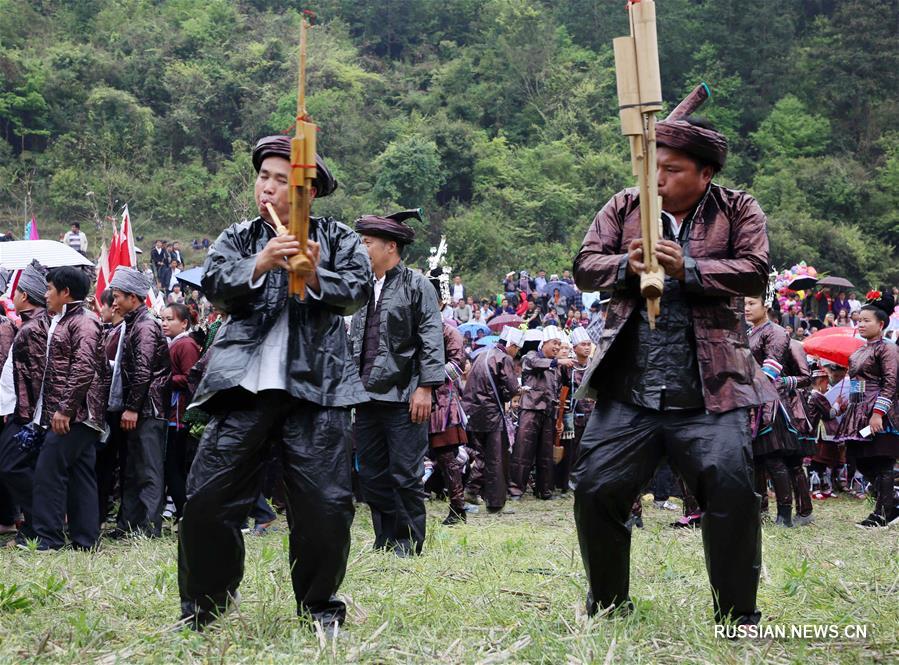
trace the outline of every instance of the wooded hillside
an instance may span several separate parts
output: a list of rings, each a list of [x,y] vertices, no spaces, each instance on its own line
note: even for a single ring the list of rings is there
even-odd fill
[[[512,268],[567,268],[594,213],[617,189],[630,185],[626,142],[618,130],[611,39],[628,31],[623,0],[413,0],[299,2],[280,0],[82,0],[50,1],[0,0],[0,228],[18,235],[33,211],[45,236],[54,237],[69,221],[80,221],[96,246],[103,219],[128,201],[138,234],[183,240],[216,232],[251,211],[249,147],[258,136],[289,129],[295,104],[296,48],[300,9],[312,8],[320,18],[310,37],[310,112],[321,127],[319,145],[343,186],[316,208],[350,222],[361,213],[422,205],[430,223],[413,250],[420,257],[442,232],[448,236],[451,263],[472,285],[486,284]],[[728,135],[732,151],[721,181],[753,192],[768,213],[775,265],[785,267],[803,259],[823,269],[851,277],[861,288],[899,278],[893,259],[899,232],[899,0],[657,0],[664,94],[670,107],[701,79],[714,91],[702,113]]]

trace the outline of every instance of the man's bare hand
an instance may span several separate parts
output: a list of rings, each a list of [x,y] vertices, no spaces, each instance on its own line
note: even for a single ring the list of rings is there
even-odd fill
[[[659,240],[656,245],[656,257],[666,274],[674,279],[681,281],[685,279],[684,259],[682,247],[677,243],[669,240]]]
[[[288,258],[300,252],[300,245],[295,236],[289,235],[272,237],[263,249],[257,256],[253,277],[253,281],[257,280],[264,274],[276,268],[288,269]]]
[[[310,240],[307,245],[306,254],[311,264],[311,271],[300,273],[302,277],[306,280],[306,286],[317,293],[319,292],[319,283],[317,270],[320,260],[320,256],[321,244]]]
[[[63,414],[57,411],[53,415],[51,423],[51,428],[54,433],[58,435],[64,435],[69,433],[70,429],[70,417]]]
[[[564,357],[566,358],[557,358],[557,365],[563,367],[572,367],[574,364],[574,360],[570,358]]]
[[[134,431],[137,427],[139,414],[136,412],[131,410],[127,410],[122,413],[121,420],[121,427],[123,431]]]
[[[410,412],[412,421],[419,424],[424,422],[429,418],[431,409],[431,387],[419,387],[414,392],[410,400]]]
[[[632,275],[637,275],[642,274],[645,270],[645,265],[643,262],[643,254],[642,239],[633,239],[628,245],[628,263],[627,272]]]

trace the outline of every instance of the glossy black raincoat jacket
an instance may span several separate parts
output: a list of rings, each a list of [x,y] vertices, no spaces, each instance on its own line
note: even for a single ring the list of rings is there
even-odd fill
[[[294,397],[327,407],[343,407],[369,401],[350,353],[343,319],[365,305],[372,293],[372,274],[368,255],[354,230],[331,218],[310,218],[309,239],[321,244],[319,271],[320,292],[316,294],[307,289],[305,302],[288,295],[288,273],[282,269],[272,269],[261,286],[255,289],[250,286],[257,255],[276,232],[262,217],[230,226],[214,241],[204,264],[203,289],[208,299],[218,308],[230,315],[217,334],[206,373],[197,390],[195,401],[203,401],[216,392],[238,386],[245,375],[251,359],[262,350],[260,342],[267,335],[285,307],[289,307],[289,327],[288,348],[284,361],[288,366],[288,391]]]

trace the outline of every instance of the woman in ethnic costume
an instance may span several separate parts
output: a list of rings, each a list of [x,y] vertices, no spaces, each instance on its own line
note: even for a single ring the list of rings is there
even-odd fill
[[[858,468],[871,484],[876,497],[875,510],[857,525],[863,528],[882,528],[898,520],[893,487],[893,470],[899,451],[899,433],[893,424],[899,421],[894,410],[899,362],[896,346],[883,340],[882,333],[888,322],[888,314],[886,309],[870,304],[862,308],[859,319],[858,332],[866,341],[865,345],[854,352],[849,361],[848,374],[850,381],[849,405],[841,405],[845,410],[835,438],[846,443],[847,457],[854,460]]]
[[[788,400],[788,381],[782,379],[784,368],[790,361],[790,339],[785,329],[768,318],[766,304],[762,298],[746,297],[745,302],[745,318],[752,327],[749,333],[749,343],[752,354],[764,373],[774,384],[778,391],[779,398],[764,404],[757,409],[753,423],[753,455],[755,462],[756,485],[763,498],[762,505],[763,513],[767,511],[765,474],[771,479],[777,501],[777,512],[776,525],[792,528],[792,481],[785,460],[788,456],[795,456],[799,451],[798,433],[785,404]]]

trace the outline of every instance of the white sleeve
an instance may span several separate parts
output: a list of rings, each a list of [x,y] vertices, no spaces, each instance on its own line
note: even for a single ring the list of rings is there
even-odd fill
[[[12,365],[12,347],[11,347],[0,373],[0,416],[4,416],[12,414],[15,410],[17,401],[15,390]]]

